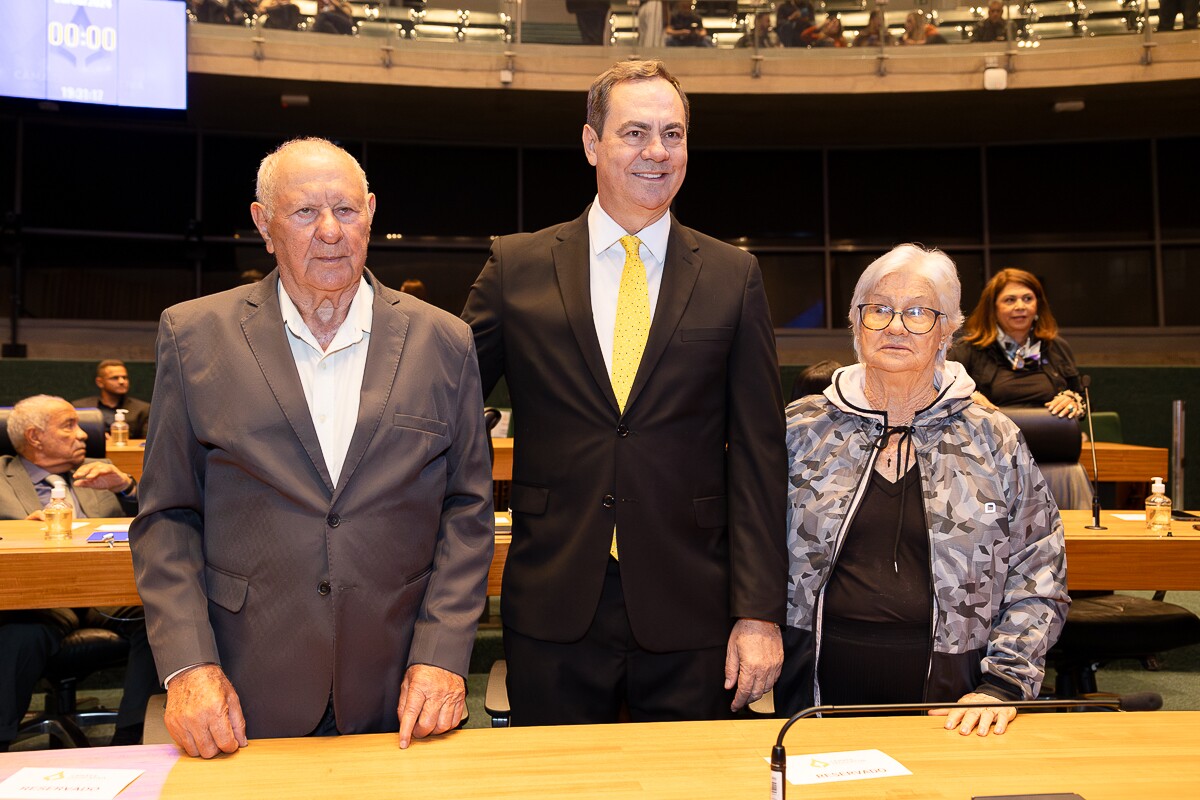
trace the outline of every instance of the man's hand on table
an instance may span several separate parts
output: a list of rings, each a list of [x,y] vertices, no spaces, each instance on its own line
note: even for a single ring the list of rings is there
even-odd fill
[[[398,706],[400,749],[406,749],[414,736],[420,738],[452,730],[459,725],[465,712],[465,682],[461,676],[437,667],[421,664],[414,664],[408,668],[402,683]]]
[[[222,752],[233,753],[240,747],[247,747],[246,725],[237,693],[220,667],[214,664],[201,664],[170,678],[165,715],[166,726],[174,741],[192,757],[211,758]]]
[[[773,687],[780,674],[783,656],[780,628],[773,623],[754,619],[739,619],[732,629],[727,646],[724,689],[738,688],[730,709],[735,712],[743,707],[758,700]]]

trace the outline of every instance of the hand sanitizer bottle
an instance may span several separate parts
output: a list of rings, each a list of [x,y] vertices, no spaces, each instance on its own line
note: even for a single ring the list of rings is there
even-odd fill
[[[125,420],[125,416],[128,412],[124,409],[117,409],[115,412],[115,419],[110,428],[111,444],[121,446],[127,445],[129,440],[129,425]]]
[[[1145,501],[1147,528],[1154,533],[1161,535],[1170,535],[1170,527],[1172,512],[1172,501],[1165,493],[1165,485],[1161,477],[1154,477],[1152,484],[1152,493]]]
[[[53,487],[51,491],[51,499],[44,509],[44,515],[46,524],[45,535],[46,540],[65,540],[71,538],[73,526],[73,508],[66,494],[66,488],[63,484]]]

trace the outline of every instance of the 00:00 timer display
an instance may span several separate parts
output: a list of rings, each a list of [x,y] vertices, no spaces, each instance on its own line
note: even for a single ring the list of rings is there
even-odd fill
[[[117,32],[115,28],[90,25],[84,28],[74,23],[63,23],[55,21],[49,23],[47,31],[49,45],[58,46],[76,47],[81,45],[92,50],[116,51],[117,45]]]

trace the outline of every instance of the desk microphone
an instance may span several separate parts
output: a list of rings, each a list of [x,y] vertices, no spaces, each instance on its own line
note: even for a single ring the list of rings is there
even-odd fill
[[[1101,508],[1098,491],[1098,471],[1096,450],[1092,418],[1092,410],[1089,391],[1090,381],[1090,376],[1082,375],[1079,379],[1084,392],[1084,403],[1088,426],[1089,444],[1093,463],[1092,486],[1093,495],[1092,500],[1093,524],[1084,528],[1090,530],[1108,530],[1100,524],[1100,514]]]
[[[791,717],[784,723],[772,748],[770,759],[771,781],[771,800],[784,800],[786,796],[786,751],[783,743],[785,735],[792,725],[802,719],[822,714],[904,713],[946,708],[974,708],[1007,707],[1029,710],[1076,709],[1091,707],[1117,711],[1154,710],[1161,705],[1161,697],[1147,691],[1123,697],[1108,697],[1092,699],[1043,700],[975,703],[959,703],[955,702],[863,705],[817,706],[804,709]],[[1153,703],[1157,698],[1158,706]]]

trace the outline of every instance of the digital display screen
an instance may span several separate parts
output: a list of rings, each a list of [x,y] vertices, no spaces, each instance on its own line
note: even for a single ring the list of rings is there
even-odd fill
[[[185,0],[0,0],[0,96],[144,108],[185,109],[187,78],[187,21]]]

